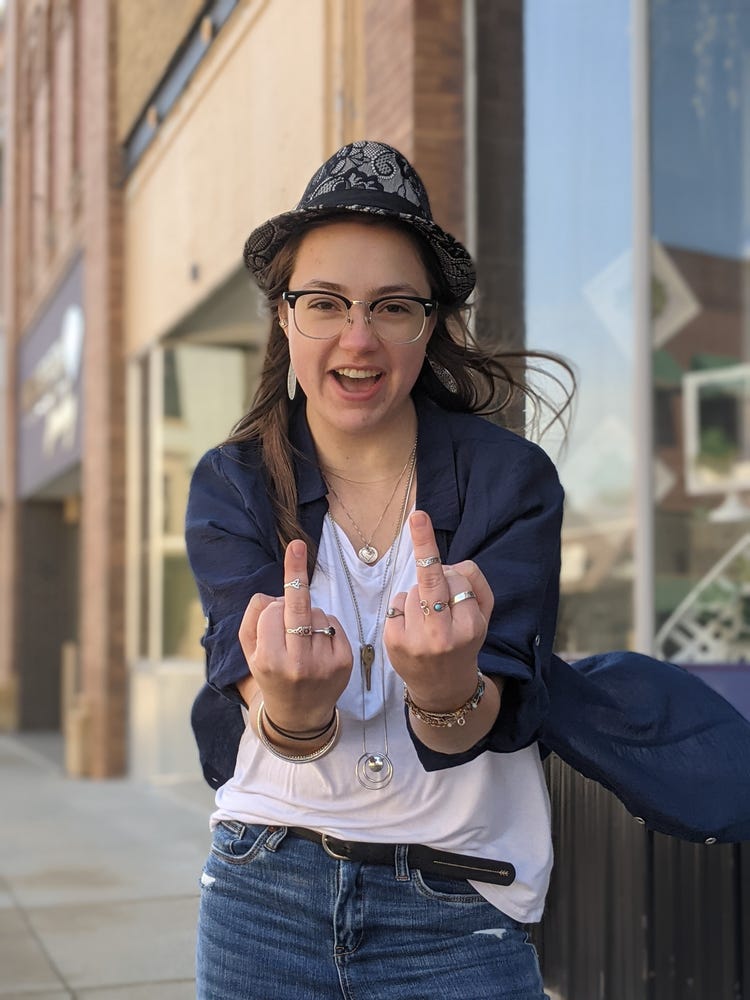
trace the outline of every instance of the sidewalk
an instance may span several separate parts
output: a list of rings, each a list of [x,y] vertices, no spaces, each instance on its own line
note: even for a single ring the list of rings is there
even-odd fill
[[[193,957],[199,878],[209,845],[208,817],[212,802],[212,791],[197,779],[195,785],[157,788],[125,780],[87,781],[65,778],[49,738],[0,735],[0,998],[17,1000],[194,1000]]]

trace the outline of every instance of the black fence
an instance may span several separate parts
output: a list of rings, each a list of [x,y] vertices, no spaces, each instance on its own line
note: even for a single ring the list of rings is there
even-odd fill
[[[609,793],[552,757],[545,764],[552,800],[555,865],[545,918],[532,935],[540,953],[546,986],[565,1000],[750,1000],[750,844],[694,845],[649,832]]]

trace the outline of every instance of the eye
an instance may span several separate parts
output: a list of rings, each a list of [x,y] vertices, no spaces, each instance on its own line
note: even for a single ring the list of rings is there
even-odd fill
[[[332,296],[321,294],[305,296],[303,303],[306,310],[322,313],[330,312],[337,313],[342,313],[346,311],[345,304],[340,300]]]
[[[413,314],[418,304],[408,300],[392,298],[382,300],[376,304],[374,310],[377,315],[395,317],[409,315]]]

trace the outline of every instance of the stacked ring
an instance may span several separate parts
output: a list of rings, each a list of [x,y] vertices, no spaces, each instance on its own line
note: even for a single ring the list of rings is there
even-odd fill
[[[312,627],[312,625],[306,625],[285,629],[286,633],[291,635],[310,636],[314,634],[323,634],[331,638],[335,636],[336,632],[335,628],[332,626],[328,626],[324,628],[317,629]]]
[[[470,599],[476,599],[476,594],[471,590],[467,590],[459,593],[450,598],[449,603],[450,606],[454,606],[463,601]]]

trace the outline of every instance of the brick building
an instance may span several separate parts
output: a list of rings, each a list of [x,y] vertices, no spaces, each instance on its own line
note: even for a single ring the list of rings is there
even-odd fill
[[[68,770],[98,778],[130,771],[154,777],[193,775],[196,763],[186,717],[202,672],[198,639],[203,626],[184,558],[182,519],[189,472],[200,450],[224,436],[252,392],[264,334],[254,294],[240,267],[241,243],[254,222],[295,200],[316,164],[344,141],[366,134],[396,143],[414,160],[430,185],[436,214],[459,237],[465,233],[462,4],[406,0],[385,5],[365,0],[171,1],[13,0],[7,10],[8,73],[6,191],[6,364],[4,478],[0,528],[4,556],[0,573],[0,720],[5,728],[62,729]]]

